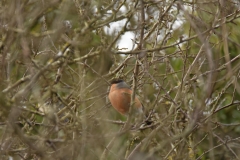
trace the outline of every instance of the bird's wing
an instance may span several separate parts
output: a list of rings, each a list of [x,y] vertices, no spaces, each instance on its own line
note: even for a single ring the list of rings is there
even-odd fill
[[[127,101],[130,103],[131,99],[131,94],[127,92],[124,91],[120,94],[122,94],[124,98],[124,101],[128,102]]]
[[[130,106],[131,100],[131,96],[132,94],[128,92],[123,91],[122,93],[124,97],[124,102],[127,102],[127,104],[125,104]],[[134,102],[135,104],[134,105],[138,108],[139,108],[143,107],[142,103],[139,101],[137,97],[135,97],[135,101]],[[137,102],[136,100],[137,98]]]

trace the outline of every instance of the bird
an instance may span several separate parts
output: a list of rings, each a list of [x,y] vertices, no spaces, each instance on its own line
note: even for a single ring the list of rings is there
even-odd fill
[[[127,85],[125,81],[121,79],[117,80],[113,80],[111,83],[110,91],[108,96],[112,106],[121,114],[124,115],[128,115],[131,104],[131,99],[132,91],[129,85]],[[136,114],[143,115],[144,107],[136,95],[133,108],[133,114]]]

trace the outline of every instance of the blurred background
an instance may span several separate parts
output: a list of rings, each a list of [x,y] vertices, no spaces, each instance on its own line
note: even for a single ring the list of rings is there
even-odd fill
[[[4,160],[47,159],[72,160],[120,160],[127,159],[132,160],[179,159],[240,159],[240,36],[240,3],[236,0],[104,0],[76,0],[72,1],[60,0],[23,0],[19,1],[11,0],[0,0],[0,158]],[[122,78],[132,87],[143,104],[152,123],[141,128],[123,130],[127,117],[116,112],[109,102],[108,95],[111,80]]]

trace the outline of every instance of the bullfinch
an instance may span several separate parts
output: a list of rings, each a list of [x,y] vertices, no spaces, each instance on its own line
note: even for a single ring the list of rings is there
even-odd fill
[[[124,115],[127,115],[129,112],[130,107],[131,103],[131,99],[132,91],[130,87],[122,80],[115,80],[111,82],[111,86],[109,94],[109,99],[113,107],[120,113]],[[133,114],[143,114],[143,106],[137,97],[135,97],[135,100],[133,108]]]

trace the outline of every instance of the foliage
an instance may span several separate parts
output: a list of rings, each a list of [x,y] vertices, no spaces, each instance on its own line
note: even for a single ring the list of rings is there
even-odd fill
[[[238,1],[230,0],[133,0],[106,0],[100,1],[76,0],[72,1],[56,0],[47,1],[29,0],[16,1],[12,0],[1,0],[0,5],[0,105],[0,155],[1,159],[80,159],[202,159],[240,159],[240,151],[239,147],[240,119],[240,63],[239,59],[240,37],[239,29],[240,5]],[[146,115],[150,118],[151,124],[144,124],[137,128],[133,129],[125,124],[131,123],[128,117],[119,114],[111,106],[107,97],[111,79],[121,78],[126,81],[141,100],[146,110]],[[119,46],[126,39],[132,39],[133,46],[128,50]],[[123,38],[127,33],[131,33],[132,37]]]

